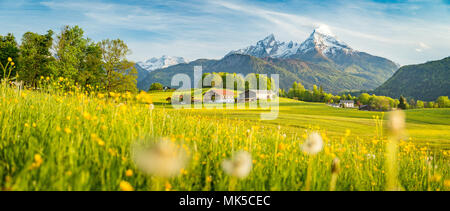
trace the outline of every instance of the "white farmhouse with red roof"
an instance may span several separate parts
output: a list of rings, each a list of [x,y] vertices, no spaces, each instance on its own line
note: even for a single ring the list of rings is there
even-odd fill
[[[203,100],[204,103],[234,103],[235,101],[235,95],[234,91],[225,89],[210,89],[210,90],[204,93]]]

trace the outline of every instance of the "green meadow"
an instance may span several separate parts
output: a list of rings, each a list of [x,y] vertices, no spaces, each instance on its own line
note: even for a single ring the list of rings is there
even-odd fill
[[[387,128],[388,113],[374,112],[335,108],[319,103],[308,103],[281,98],[278,119],[268,121],[260,120],[260,113],[268,111],[260,109],[174,109],[166,101],[171,92],[153,92],[136,96],[129,94],[111,94],[52,91],[22,91],[2,86],[0,93],[0,189],[6,190],[207,190],[363,190],[448,190],[450,186],[449,146],[450,142],[450,109],[419,109],[406,111],[406,132],[395,142],[397,159],[391,159],[387,150],[389,139]],[[182,158],[166,152],[164,147],[149,150],[153,160],[143,164],[137,163],[135,146],[140,144],[152,146],[167,146],[160,143],[169,143],[182,154]],[[302,148],[312,133],[319,134],[324,145],[317,154],[307,152]],[[245,168],[239,165],[240,160],[233,160],[236,152],[244,152],[250,156],[244,156]],[[238,171],[229,170],[224,164],[229,160]],[[148,105],[148,96],[153,100],[154,107]],[[163,167],[158,163],[161,159],[167,161]],[[172,173],[161,177],[162,172]],[[392,180],[397,185],[392,189]]]
[[[269,110],[265,109],[211,109],[193,110],[201,114],[219,119],[222,118],[236,118],[242,120],[256,121],[260,124],[265,125],[279,125],[293,129],[307,129],[313,127],[318,127],[326,129],[330,135],[340,136],[344,135],[347,129],[352,130],[353,134],[362,137],[371,137],[376,135],[376,122],[375,120],[377,116],[384,121],[388,118],[385,112],[365,111],[360,111],[356,109],[345,109],[328,106],[323,103],[315,103],[299,101],[286,98],[279,98],[279,112],[277,120],[260,121],[260,114]],[[450,146],[450,108],[443,108],[441,109],[418,109],[406,110],[406,118],[408,138],[415,140],[417,142],[427,143],[448,149]],[[164,108],[171,109],[172,107],[166,100],[173,92],[153,92],[152,95],[155,105]]]

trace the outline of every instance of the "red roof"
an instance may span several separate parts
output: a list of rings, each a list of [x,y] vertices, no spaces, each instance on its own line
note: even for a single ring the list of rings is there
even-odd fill
[[[225,96],[229,96],[230,95],[234,96],[234,91],[223,89],[212,89],[214,90],[210,90],[212,91],[219,95]]]

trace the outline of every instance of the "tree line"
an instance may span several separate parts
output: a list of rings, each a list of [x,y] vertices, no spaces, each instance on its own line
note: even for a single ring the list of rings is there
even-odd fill
[[[133,92],[137,91],[137,71],[134,66],[133,62],[127,60],[127,57],[131,52],[125,42],[119,39],[112,40],[106,39],[96,43],[84,35],[84,30],[77,26],[64,26],[56,36],[52,30],[48,30],[46,34],[40,34],[32,32],[26,32],[23,36],[19,45],[11,32],[5,36],[0,35],[0,61],[3,65],[10,57],[14,62],[14,68],[10,76],[14,76],[16,81],[23,81],[27,87],[35,88],[39,85],[39,80],[44,77],[58,78],[62,77],[67,80],[82,87],[88,86],[95,87],[99,90],[110,91],[129,91]],[[3,72],[0,72],[0,80],[3,76]]]
[[[214,73],[202,73],[202,80],[198,82],[199,84],[195,87],[210,88],[216,88],[225,89],[240,90],[259,89],[270,90],[272,87],[272,78],[270,78],[265,75],[252,73],[245,76],[241,74],[222,72],[217,73],[213,72]],[[163,90],[163,85],[160,83],[154,83],[150,85],[149,91],[159,90]],[[227,87],[229,82],[231,87]]]
[[[309,90],[304,87],[300,82],[294,82],[286,94],[285,90],[280,90],[280,96],[285,97],[286,97],[308,102],[312,102],[335,103],[339,103],[340,100],[354,100],[357,99],[349,94],[347,95],[338,96],[340,95],[334,95],[330,93],[326,93],[323,89],[322,86],[318,87],[315,85],[313,85],[313,90]]]
[[[313,86],[313,90],[309,90],[304,87],[300,82],[294,82],[292,86],[287,93],[283,90],[280,90],[280,96],[286,97],[308,102],[338,103],[341,100],[353,100],[357,106],[363,105],[367,105],[373,110],[381,110],[386,111],[390,110],[394,108],[404,109],[427,108],[450,108],[450,101],[448,96],[442,96],[438,97],[436,101],[425,102],[420,100],[415,101],[414,99],[407,100],[406,98],[402,96],[398,99],[394,99],[386,96],[378,96],[374,94],[362,93],[357,97],[350,95],[352,94],[333,95],[333,94],[324,92],[322,87]]]

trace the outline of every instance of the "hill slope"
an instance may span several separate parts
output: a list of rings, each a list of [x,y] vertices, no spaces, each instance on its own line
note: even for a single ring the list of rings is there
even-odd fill
[[[387,81],[373,92],[379,95],[384,95],[397,98],[401,95],[411,98],[429,101],[435,100],[438,96],[450,96],[450,56],[441,60],[428,62],[423,64],[405,66],[401,68]]]

